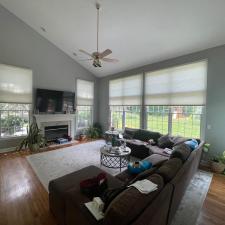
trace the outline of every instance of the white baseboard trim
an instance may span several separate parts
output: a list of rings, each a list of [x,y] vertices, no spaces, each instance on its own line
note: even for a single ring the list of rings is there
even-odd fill
[[[9,148],[4,148],[0,149],[0,153],[5,153],[13,151],[17,150],[16,149],[16,147],[11,147]]]

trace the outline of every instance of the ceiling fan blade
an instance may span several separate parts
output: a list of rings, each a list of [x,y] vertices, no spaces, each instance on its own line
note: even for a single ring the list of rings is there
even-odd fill
[[[93,57],[93,55],[81,49],[79,49],[79,51],[85,54],[91,56],[89,57]]]
[[[109,49],[106,49],[106,50],[99,54],[99,58],[101,59],[107,56],[113,52]]]
[[[117,59],[106,58],[102,58],[101,60],[107,62],[109,62],[116,63],[120,61]]]

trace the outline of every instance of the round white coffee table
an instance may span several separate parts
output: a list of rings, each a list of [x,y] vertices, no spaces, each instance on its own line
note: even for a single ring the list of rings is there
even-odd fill
[[[130,156],[131,150],[129,147],[123,148],[124,147],[119,147],[120,152],[116,152],[112,150],[111,151],[107,149],[108,148],[104,146],[100,148],[101,157],[100,160],[100,164],[106,166],[104,167],[113,168],[119,168],[121,172],[121,169],[127,166],[130,160]]]

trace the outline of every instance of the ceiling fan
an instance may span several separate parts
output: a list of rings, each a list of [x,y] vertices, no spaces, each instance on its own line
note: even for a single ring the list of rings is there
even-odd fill
[[[109,49],[104,50],[106,51],[100,52],[99,51],[99,20],[99,16],[100,4],[98,3],[96,4],[97,14],[97,51],[91,54],[84,50],[80,49],[79,51],[91,57],[92,58],[86,59],[85,58],[85,62],[87,60],[93,60],[93,66],[96,67],[101,67],[101,61],[107,62],[114,63],[118,62],[120,60],[109,58],[105,58],[113,52]]]

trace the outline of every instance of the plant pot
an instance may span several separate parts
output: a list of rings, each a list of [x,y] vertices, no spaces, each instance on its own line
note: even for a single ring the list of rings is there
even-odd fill
[[[39,150],[39,145],[37,144],[33,144],[32,143],[31,148],[30,150],[34,152]]]
[[[211,168],[213,172],[218,173],[222,173],[225,169],[225,164],[221,163],[222,162],[217,162],[211,161]]]
[[[82,141],[86,140],[87,136],[86,138],[86,135],[80,135],[80,141]]]

